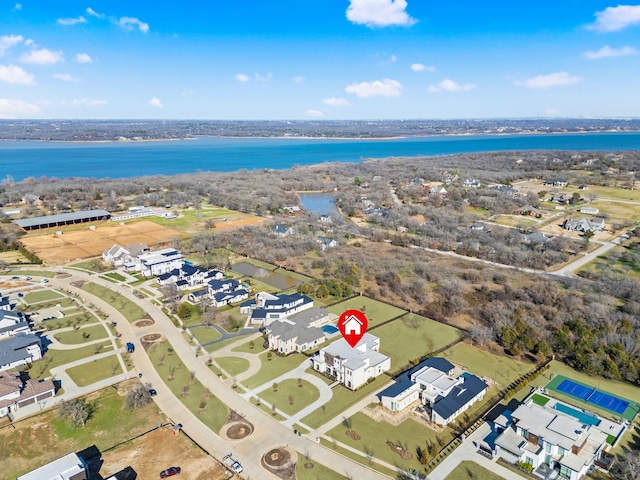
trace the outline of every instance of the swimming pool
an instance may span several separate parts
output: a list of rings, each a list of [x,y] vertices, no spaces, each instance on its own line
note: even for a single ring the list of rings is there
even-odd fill
[[[325,325],[321,327],[321,330],[325,333],[329,335],[334,334],[340,330],[336,327],[331,325]]]
[[[587,425],[596,426],[600,423],[599,419],[593,415],[575,409],[563,404],[557,403],[552,407],[556,410],[571,416],[575,418],[581,422]]]

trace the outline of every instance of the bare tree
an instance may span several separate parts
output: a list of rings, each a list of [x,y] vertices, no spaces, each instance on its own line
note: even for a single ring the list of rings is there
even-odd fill
[[[77,398],[66,401],[62,405],[61,412],[61,416],[68,419],[76,427],[84,426],[91,417],[95,410],[94,404],[86,402],[83,398]]]
[[[475,343],[480,346],[482,346],[488,341],[494,339],[494,334],[493,330],[489,327],[481,325],[474,325],[469,328],[468,333],[468,337]]]
[[[125,399],[125,408],[129,410],[136,409],[148,404],[152,401],[151,395],[149,394],[150,384],[145,384],[137,383],[128,393]]]

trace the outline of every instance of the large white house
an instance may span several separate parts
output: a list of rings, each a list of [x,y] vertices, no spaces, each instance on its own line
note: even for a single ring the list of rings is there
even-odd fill
[[[624,426],[544,396],[536,393],[538,399],[547,399],[544,405],[535,404],[533,396],[511,413],[512,424],[505,429],[495,441],[497,455],[511,463],[525,463],[536,469],[545,464],[548,468],[558,470],[560,478],[571,480],[578,480],[584,477],[594,463],[603,468],[610,468],[613,458],[607,451],[611,447],[606,441],[610,438],[618,438],[624,430]]]
[[[88,476],[88,467],[85,461],[75,453],[70,453],[21,476],[16,480],[87,480]]]
[[[316,356],[312,358],[313,366],[316,371],[330,375],[351,390],[355,390],[362,386],[369,380],[375,378],[384,372],[390,369],[390,358],[383,354],[379,353],[380,338],[366,332],[359,342],[353,348],[342,338],[321,349]]]
[[[176,249],[172,248],[167,248],[155,251],[154,251],[137,256],[137,268],[144,277],[158,276],[176,269],[180,269],[184,263],[184,255]]]
[[[268,336],[269,348],[280,353],[287,354],[294,352],[300,352],[313,349],[320,345],[326,341],[326,335],[319,327],[335,319],[337,316],[322,308],[312,308],[286,318],[276,320],[270,323],[266,330]]]
[[[4,310],[0,310],[0,339],[1,339],[20,334],[26,334],[31,332],[31,328],[28,322],[25,318],[23,312],[8,312]]]
[[[296,293],[288,294],[273,295],[265,292],[256,293],[256,298],[243,303],[240,307],[240,313],[249,314],[250,323],[268,325],[275,320],[289,316],[313,307],[313,300],[307,296]]]

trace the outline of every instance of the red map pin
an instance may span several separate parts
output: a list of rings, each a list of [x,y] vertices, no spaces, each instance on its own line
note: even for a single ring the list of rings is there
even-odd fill
[[[352,348],[355,347],[366,332],[368,325],[367,319],[364,313],[358,310],[348,310],[342,313],[338,321],[338,327],[343,337]]]

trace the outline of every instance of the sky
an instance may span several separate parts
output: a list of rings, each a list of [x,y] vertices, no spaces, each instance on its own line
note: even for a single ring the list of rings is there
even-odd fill
[[[640,117],[640,5],[591,0],[540,0],[533,2],[458,0],[211,0],[194,2],[122,1],[88,1],[0,0],[0,118],[63,119],[211,119],[230,120],[523,118],[528,117]]]

